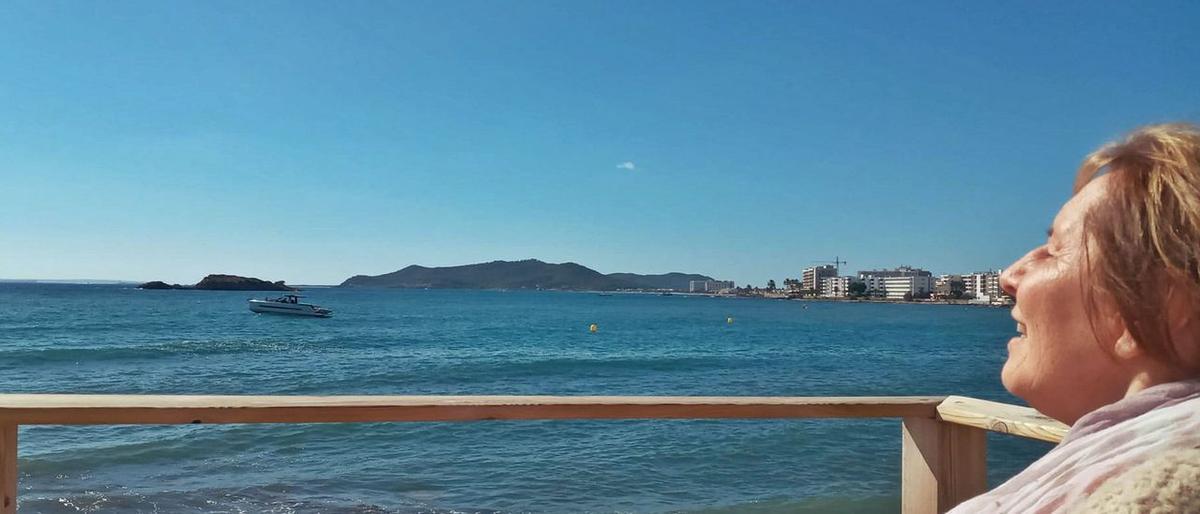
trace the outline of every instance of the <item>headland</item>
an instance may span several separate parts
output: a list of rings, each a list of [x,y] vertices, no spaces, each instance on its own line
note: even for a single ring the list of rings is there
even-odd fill
[[[223,274],[209,274],[198,283],[190,286],[177,284],[169,284],[162,281],[153,281],[144,283],[138,286],[138,289],[162,290],[167,289],[254,291],[297,291],[298,289],[287,285],[282,281],[272,282],[251,277]]]

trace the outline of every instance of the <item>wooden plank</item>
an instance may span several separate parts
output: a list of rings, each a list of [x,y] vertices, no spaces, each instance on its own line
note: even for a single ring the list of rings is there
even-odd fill
[[[1055,443],[1061,442],[1070,428],[1066,425],[1046,416],[1031,408],[959,396],[950,396],[938,406],[938,414],[940,419],[946,422]]]
[[[936,417],[936,407],[945,397],[753,397],[553,396],[229,396],[0,394],[0,423],[37,424],[176,424],[199,423],[304,423],[337,422],[452,421],[543,419],[684,419],[775,418]]]
[[[904,418],[902,425],[901,494],[901,514],[937,514],[938,470],[936,436],[936,420]]]
[[[941,423],[945,443],[943,448],[948,452],[944,474],[947,484],[942,490],[938,501],[944,508],[941,512],[947,511],[962,502],[984,493],[988,490],[987,475],[987,433],[980,429],[945,423]]]
[[[962,502],[986,491],[986,434],[983,430],[922,418],[904,418],[902,426],[902,514],[939,514],[947,511]]]
[[[0,423],[0,514],[15,514],[18,476],[17,459],[17,425],[12,423]]]

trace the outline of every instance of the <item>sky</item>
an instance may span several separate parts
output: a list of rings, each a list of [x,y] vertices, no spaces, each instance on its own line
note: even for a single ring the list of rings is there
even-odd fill
[[[815,261],[844,259],[843,273],[908,264],[950,274],[1003,267],[1041,242],[1057,208],[1069,197],[1074,170],[1086,153],[1142,124],[1200,119],[1200,2],[647,2],[643,1],[501,2],[65,2],[16,0],[0,10],[0,278],[160,280],[193,284],[208,273],[229,273],[299,284],[335,284],[355,274],[381,274],[413,264],[440,266],[529,258],[580,263],[602,272],[691,272],[757,285],[798,275]]]

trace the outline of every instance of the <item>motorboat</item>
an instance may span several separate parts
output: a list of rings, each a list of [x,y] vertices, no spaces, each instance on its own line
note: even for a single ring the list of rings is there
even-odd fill
[[[250,310],[257,313],[269,313],[321,317],[329,317],[334,313],[330,310],[313,304],[299,302],[301,295],[286,294],[277,298],[251,299],[247,301]]]

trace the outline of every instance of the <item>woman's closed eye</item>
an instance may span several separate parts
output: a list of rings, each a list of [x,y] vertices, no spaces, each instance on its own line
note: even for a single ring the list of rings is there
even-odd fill
[[[1055,256],[1054,252],[1051,251],[1049,244],[1043,244],[1042,246],[1038,247],[1034,253],[1035,260],[1041,260],[1046,258],[1050,258]]]

